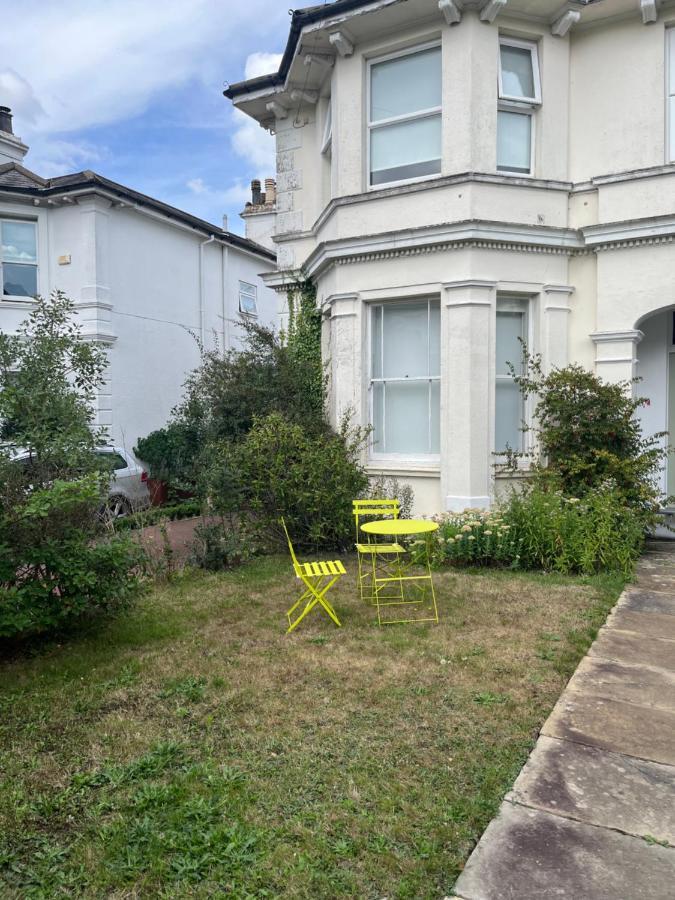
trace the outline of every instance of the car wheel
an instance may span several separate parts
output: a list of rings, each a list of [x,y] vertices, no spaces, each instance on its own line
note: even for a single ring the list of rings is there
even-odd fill
[[[128,500],[121,496],[116,495],[109,498],[105,507],[105,515],[108,520],[116,520],[128,516],[131,512],[131,506]]]

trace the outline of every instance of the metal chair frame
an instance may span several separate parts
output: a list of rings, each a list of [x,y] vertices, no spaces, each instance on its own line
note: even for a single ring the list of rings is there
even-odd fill
[[[353,501],[352,513],[355,519],[356,545],[358,564],[358,583],[361,600],[373,603],[380,599],[377,589],[380,574],[390,572],[390,558],[395,555],[398,562],[405,549],[399,542],[380,543],[370,537],[364,542],[360,527],[362,519],[387,518],[398,519],[400,515],[400,505],[398,499],[368,499]],[[403,599],[403,587],[399,582],[399,593],[381,597],[384,602],[400,603]]]
[[[326,595],[339,579],[346,574],[346,569],[340,560],[299,563],[295,552],[283,517],[281,523],[285,533],[296,577],[305,585],[305,590],[301,596],[286,613],[289,624],[286,634],[290,633],[296,628],[315,606],[319,605],[337,626],[341,628],[341,624],[334,609],[328,600]],[[294,620],[292,616],[303,603],[305,604],[299,615]]]

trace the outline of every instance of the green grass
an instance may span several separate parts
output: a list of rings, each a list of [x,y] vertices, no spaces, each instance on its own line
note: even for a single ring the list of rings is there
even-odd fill
[[[3,898],[104,897],[157,897],[438,898],[448,894],[467,857],[519,771],[559,693],[622,589],[618,578],[579,579],[500,572],[437,572],[441,625],[375,626],[373,610],[356,599],[352,567],[333,598],[344,627],[338,630],[316,612],[292,636],[284,636],[284,612],[298,589],[285,558],[266,558],[224,576],[187,573],[147,594],[130,613],[56,642],[32,645],[0,665],[0,894]]]

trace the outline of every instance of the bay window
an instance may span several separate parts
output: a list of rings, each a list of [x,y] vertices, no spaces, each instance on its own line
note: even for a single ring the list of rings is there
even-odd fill
[[[441,173],[441,116],[442,92],[441,49],[439,45],[413,50],[369,64],[369,103],[368,126],[369,156],[369,184],[374,186],[431,176]]]
[[[508,448],[518,452],[524,449],[523,421],[525,417],[525,407],[523,395],[509,368],[509,362],[518,374],[522,373],[523,343],[527,341],[527,310],[525,301],[517,299],[511,300],[504,298],[498,300],[496,319],[496,374],[495,397],[495,451],[500,454]]]
[[[541,104],[541,85],[537,44],[503,37],[500,39],[499,82],[499,98],[497,132],[497,167],[499,171],[517,174],[531,174],[533,169],[534,110]]]
[[[376,305],[371,309],[371,374],[370,385],[373,434],[373,452],[379,454],[430,455],[440,453],[440,304],[438,300],[423,300],[411,302],[402,301]]]
[[[36,223],[2,218],[0,222],[0,286],[2,295],[32,298],[37,294],[37,232]]]

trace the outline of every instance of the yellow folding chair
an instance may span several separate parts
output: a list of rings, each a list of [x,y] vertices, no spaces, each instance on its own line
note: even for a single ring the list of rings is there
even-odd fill
[[[375,602],[375,579],[377,575],[379,564],[378,557],[389,557],[396,555],[400,560],[400,554],[405,553],[405,548],[397,542],[385,543],[378,543],[373,540],[364,541],[360,529],[361,521],[365,518],[370,520],[389,517],[398,520],[400,513],[400,505],[398,499],[367,499],[353,501],[353,515],[355,520],[356,538],[356,546],[358,561],[358,580],[361,599]]]
[[[342,626],[332,606],[326,598],[327,593],[346,572],[344,565],[339,560],[304,563],[300,563],[296,555],[283,517],[281,523],[286,536],[295,574],[305,585],[305,591],[295,604],[287,611],[289,626],[286,633],[291,633],[318,603],[338,627]],[[304,601],[305,606],[294,621],[291,617]]]

